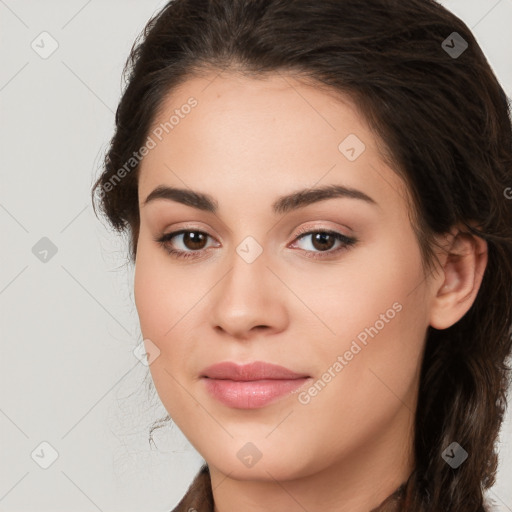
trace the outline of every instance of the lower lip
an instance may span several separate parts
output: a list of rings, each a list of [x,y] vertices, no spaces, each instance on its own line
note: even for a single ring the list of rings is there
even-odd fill
[[[208,378],[203,378],[208,392],[214,397],[224,404],[230,407],[244,409],[253,409],[262,407],[282,397],[291,393],[301,386],[311,378],[306,377],[305,378],[291,379],[286,380],[268,379],[253,381],[238,381]]]

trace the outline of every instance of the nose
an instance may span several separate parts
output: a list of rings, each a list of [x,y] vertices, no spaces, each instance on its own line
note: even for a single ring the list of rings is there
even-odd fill
[[[269,266],[265,251],[250,263],[235,251],[229,262],[230,267],[212,291],[210,298],[212,302],[212,312],[211,316],[214,329],[232,337],[245,340],[255,336],[261,336],[264,331],[268,334],[279,332],[287,328],[288,320],[288,310],[285,303],[289,298],[286,293],[287,289]]]

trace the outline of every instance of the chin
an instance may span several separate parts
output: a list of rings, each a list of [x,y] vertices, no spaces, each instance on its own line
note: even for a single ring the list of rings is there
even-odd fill
[[[206,459],[209,465],[214,467],[224,474],[236,480],[255,480],[268,481],[277,480],[282,481],[291,480],[304,477],[316,471],[314,461],[305,460],[301,452],[300,448],[292,448],[292,453],[288,454],[283,453],[279,447],[269,446],[266,450],[261,448],[261,458],[256,459],[252,462],[248,458],[253,450],[253,457],[258,454],[253,447],[247,443],[237,443],[237,447],[234,451],[234,457],[226,458],[226,451],[215,455],[213,458]],[[266,456],[265,451],[268,452]]]

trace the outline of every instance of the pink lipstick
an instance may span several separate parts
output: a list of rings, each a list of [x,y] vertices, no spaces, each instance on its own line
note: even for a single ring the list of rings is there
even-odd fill
[[[312,378],[308,375],[298,373],[278,365],[258,361],[249,364],[241,365],[231,362],[225,362],[213,365],[203,370],[201,376],[208,392],[223,404],[233,408],[252,409],[262,407],[273,402],[282,397],[291,393]]]

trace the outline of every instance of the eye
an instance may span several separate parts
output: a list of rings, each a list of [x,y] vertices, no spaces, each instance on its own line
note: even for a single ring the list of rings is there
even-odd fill
[[[309,237],[313,236],[310,246],[312,249],[303,249],[307,257],[316,258],[321,258],[332,257],[354,245],[358,240],[352,237],[347,236],[332,230],[316,229],[312,230],[302,229],[296,235],[295,244]],[[155,241],[161,245],[167,253],[176,258],[180,258],[187,259],[200,257],[206,251],[205,244],[210,235],[200,230],[183,229],[175,232],[168,233],[156,238]],[[183,248],[176,249],[174,239],[177,239]],[[339,244],[336,249],[332,250],[333,245],[337,243]]]
[[[168,253],[174,257],[187,259],[190,258],[195,258],[201,255],[204,250],[205,241],[210,237],[207,233],[197,230],[183,229],[181,230],[165,234],[155,239]],[[175,249],[171,243],[171,241],[176,238],[181,239],[181,245],[192,250]]]
[[[313,250],[309,249],[305,249],[306,255],[307,257],[316,258],[323,258],[330,257],[350,248],[352,246],[358,241],[356,238],[347,236],[335,231],[320,229],[302,229],[296,234],[298,242],[312,236],[311,242],[305,245],[313,248]],[[336,249],[332,250],[333,245],[337,242],[340,243]],[[317,250],[320,252],[315,252]]]

